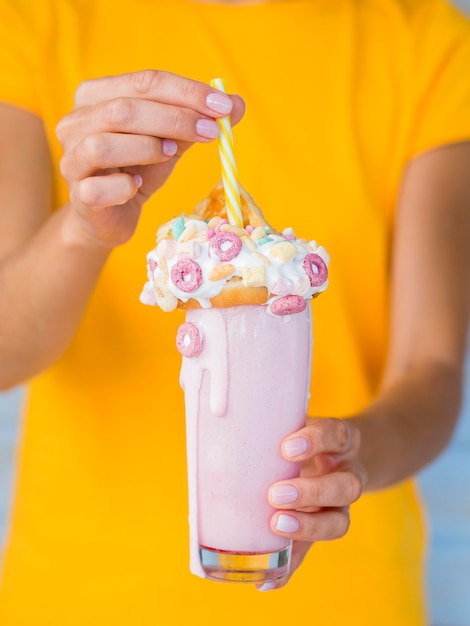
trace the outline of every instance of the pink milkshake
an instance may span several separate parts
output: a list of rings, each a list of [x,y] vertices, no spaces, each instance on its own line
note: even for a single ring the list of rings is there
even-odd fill
[[[240,188],[244,228],[231,225],[226,219],[222,187],[218,186],[192,215],[176,218],[159,229],[156,248],[148,254],[148,280],[141,295],[142,302],[170,311],[178,307],[187,309],[186,322],[178,329],[177,346],[183,358],[180,381],[185,393],[186,410],[190,520],[190,567],[193,574],[218,580],[246,582],[264,582],[284,576],[289,569],[290,541],[276,535],[270,529],[269,521],[274,511],[267,502],[267,492],[271,483],[298,475],[299,467],[281,458],[280,445],[284,438],[304,425],[309,392],[311,348],[312,339],[309,301],[328,287],[328,253],[314,241],[297,238],[291,228],[280,232],[271,228],[250,196]]]
[[[276,535],[270,530],[269,521],[274,511],[267,501],[268,488],[275,481],[298,475],[299,467],[281,458],[280,443],[283,438],[304,425],[310,378],[311,332],[309,307],[297,314],[283,317],[268,314],[265,306],[240,306],[226,309],[190,309],[187,314],[187,323],[195,326],[203,338],[203,347],[198,358],[182,358],[181,383],[185,392],[186,408],[191,541],[191,569],[194,573],[222,580],[260,582],[275,579],[287,573],[289,565],[290,541]]]

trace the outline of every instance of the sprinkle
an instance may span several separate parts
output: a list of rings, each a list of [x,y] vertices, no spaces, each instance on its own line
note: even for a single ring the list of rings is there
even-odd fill
[[[265,227],[264,225],[264,229],[267,236],[268,235],[271,233],[271,228],[267,225]]]
[[[251,235],[254,229],[255,228],[251,225],[247,225],[245,231],[246,229],[246,232],[250,235]]]
[[[250,236],[254,241],[258,241],[259,239],[264,238],[266,234],[264,228],[260,226],[253,229]]]
[[[256,251],[253,251],[253,256],[255,256],[259,259],[264,263],[269,266],[271,265],[271,263],[269,259],[267,257],[260,253]]]
[[[222,225],[227,224],[228,224],[228,220],[226,219],[222,219],[215,228],[216,232],[219,232]]]
[[[209,240],[213,238],[216,234],[216,230],[213,228],[211,228],[207,230],[207,240]]]
[[[178,241],[185,228],[185,222],[183,217],[180,217],[174,222],[173,227],[173,237],[175,241]]]
[[[246,230],[237,226],[229,224],[222,224],[220,227],[220,231],[223,232],[229,232],[235,234],[240,237],[245,236],[246,234]]]
[[[193,222],[189,222],[180,235],[178,239],[178,242],[185,242],[193,238],[197,231],[197,227],[195,223]]]
[[[270,237],[263,237],[257,241],[258,245],[264,245],[270,242],[275,241]]]
[[[215,229],[219,225],[222,220],[223,219],[219,216],[213,216],[208,222],[208,229]]]
[[[214,267],[211,272],[208,278],[210,281],[215,282],[219,280],[223,279],[231,275],[235,270],[235,266],[230,263],[225,263]]]
[[[246,236],[245,236],[241,238],[244,247],[250,251],[252,251],[256,249],[256,244],[250,237]]]

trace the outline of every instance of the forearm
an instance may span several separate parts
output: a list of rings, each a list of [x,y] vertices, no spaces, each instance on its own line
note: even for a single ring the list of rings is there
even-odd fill
[[[427,362],[418,364],[388,385],[374,402],[363,412],[352,420],[361,432],[361,459],[365,466],[368,477],[366,490],[380,489],[397,483],[411,476],[431,461],[444,449],[450,438],[454,429],[458,415],[461,400],[462,372],[458,369],[444,363],[434,362]]]
[[[110,252],[110,247],[101,246],[95,241],[86,239],[74,223],[76,217],[67,206],[50,217],[38,231],[1,261],[0,268],[0,388],[5,389],[17,384],[36,374],[54,362],[68,346],[78,326],[100,273]]]

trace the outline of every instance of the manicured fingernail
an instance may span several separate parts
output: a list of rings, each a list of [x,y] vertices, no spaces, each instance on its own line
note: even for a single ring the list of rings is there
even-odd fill
[[[276,529],[281,532],[290,534],[294,533],[298,531],[300,527],[300,523],[298,519],[292,516],[283,514],[278,517],[276,525]]]
[[[206,104],[210,109],[219,114],[226,115],[230,113],[233,107],[233,103],[231,99],[226,95],[219,93],[210,93],[206,99]]]
[[[277,588],[277,583],[273,581],[271,582],[267,582],[262,585],[259,588],[258,586],[258,590],[262,592],[269,591],[273,590]]]
[[[164,155],[167,156],[172,156],[176,154],[178,146],[177,145],[175,141],[168,139],[164,139],[162,143],[162,150]]]
[[[196,123],[196,130],[198,134],[202,137],[210,139],[216,139],[219,135],[219,128],[217,123],[215,120],[203,119],[199,119]]]
[[[308,440],[302,437],[291,439],[285,442],[283,448],[285,453],[287,457],[294,457],[299,456],[303,454],[308,450],[309,446]]]
[[[292,485],[278,485],[271,488],[270,493],[270,499],[273,504],[278,504],[278,505],[291,503],[296,501],[299,497],[299,493],[296,487]]]
[[[136,184],[139,189],[142,185],[143,181],[142,177],[138,174],[133,174],[133,177]]]

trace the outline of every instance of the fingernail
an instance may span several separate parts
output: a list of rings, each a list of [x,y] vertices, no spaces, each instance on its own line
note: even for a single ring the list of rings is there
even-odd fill
[[[299,494],[298,490],[295,486],[291,485],[278,485],[271,488],[270,493],[270,499],[273,504],[286,504],[294,502],[299,498]]]
[[[269,591],[273,590],[277,588],[277,583],[273,581],[271,582],[267,582],[262,585],[259,588],[258,586],[258,590],[262,592]]]
[[[162,143],[162,150],[164,155],[167,156],[172,156],[176,154],[178,146],[177,145],[175,141],[168,139],[164,139]]]
[[[205,138],[212,139],[216,139],[219,135],[219,128],[217,123],[215,120],[203,119],[199,119],[196,124],[196,130],[199,135]]]
[[[285,453],[287,457],[294,457],[299,456],[303,454],[308,450],[309,446],[308,440],[302,437],[291,439],[285,442],[283,448]]]
[[[219,93],[212,92],[208,95],[206,99],[206,105],[212,110],[223,115],[226,115],[230,113],[233,107],[233,103],[230,97],[226,95]]]
[[[281,532],[290,534],[294,533],[298,531],[300,527],[300,523],[298,519],[292,516],[283,514],[278,517],[276,525],[276,529]]]
[[[133,177],[136,184],[139,189],[142,185],[143,181],[142,177],[138,174],[133,174]]]

